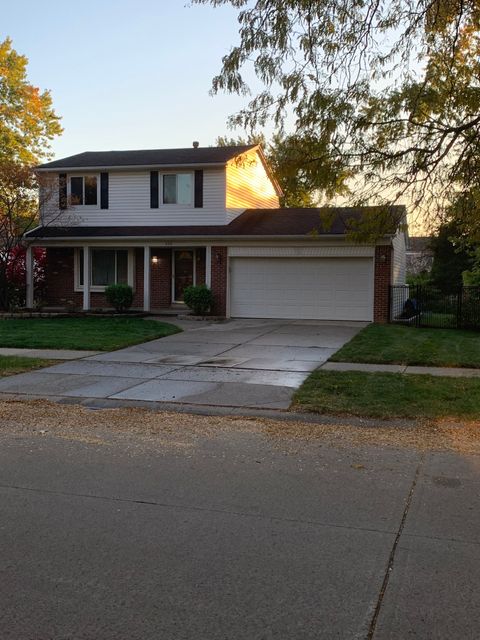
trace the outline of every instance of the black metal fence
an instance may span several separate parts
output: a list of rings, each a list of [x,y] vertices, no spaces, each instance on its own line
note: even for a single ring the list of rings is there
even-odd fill
[[[480,287],[462,287],[453,293],[445,293],[433,287],[416,285],[412,286],[391,286],[390,291],[390,321],[394,323],[401,323],[419,327],[433,327],[480,330]]]

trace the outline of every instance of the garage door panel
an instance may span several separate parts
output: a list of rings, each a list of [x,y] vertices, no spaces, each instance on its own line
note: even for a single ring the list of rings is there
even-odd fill
[[[373,262],[371,258],[231,258],[230,281],[231,315],[237,317],[282,318],[350,320],[371,320],[373,316]]]

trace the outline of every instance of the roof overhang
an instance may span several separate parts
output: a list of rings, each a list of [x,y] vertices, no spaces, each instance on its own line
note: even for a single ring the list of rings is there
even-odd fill
[[[207,235],[147,236],[101,236],[37,237],[24,236],[24,241],[31,244],[35,242],[40,245],[45,244],[67,245],[86,244],[100,244],[105,242],[122,244],[127,243],[131,245],[140,246],[159,244],[166,246],[173,244],[205,243],[210,244],[253,243],[265,242],[270,243],[280,243],[293,242],[297,243],[336,242],[372,246],[379,244],[389,244],[392,239],[392,235],[384,236],[375,242],[355,243],[349,240],[346,234],[319,234],[317,235],[255,235],[249,235]]]

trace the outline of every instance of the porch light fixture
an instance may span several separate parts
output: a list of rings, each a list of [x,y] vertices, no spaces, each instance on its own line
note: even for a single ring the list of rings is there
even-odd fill
[[[221,253],[222,252],[217,251],[215,256],[217,264],[221,264],[222,262],[223,257]]]
[[[157,265],[159,261],[159,260],[158,256],[154,255],[155,256],[152,256],[151,260],[152,264]]]

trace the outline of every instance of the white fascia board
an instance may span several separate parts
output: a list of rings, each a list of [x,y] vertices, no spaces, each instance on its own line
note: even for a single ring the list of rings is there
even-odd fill
[[[87,243],[93,246],[118,246],[141,247],[147,245],[161,247],[190,246],[204,245],[236,247],[253,246],[260,247],[264,246],[277,247],[288,244],[301,247],[309,247],[322,246],[339,247],[352,246],[364,248],[368,250],[374,250],[375,244],[353,244],[341,236],[331,237],[333,236],[324,237],[318,236],[313,240],[304,236],[285,236],[281,238],[277,236],[270,237],[262,236],[239,237],[235,236],[179,236],[171,237],[159,236],[137,237],[112,236],[94,237],[62,238],[40,238],[26,239],[31,243],[35,243],[41,246],[81,246]]]

